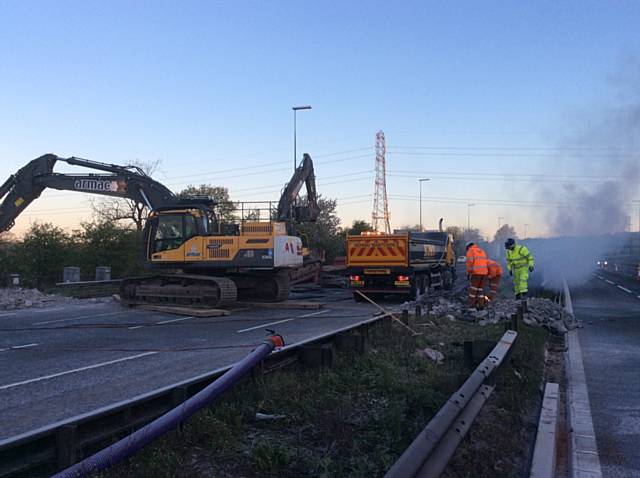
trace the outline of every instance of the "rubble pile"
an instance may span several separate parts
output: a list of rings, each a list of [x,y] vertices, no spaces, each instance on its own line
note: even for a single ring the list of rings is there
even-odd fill
[[[70,303],[76,300],[72,298],[54,295],[45,294],[36,289],[8,288],[0,288],[0,310],[9,310],[27,308],[41,308],[56,304]]]
[[[438,297],[431,305],[431,315],[452,320],[461,320],[475,322],[482,326],[511,320],[512,315],[516,313],[521,300],[501,298],[479,311],[467,309],[466,297]],[[556,333],[564,333],[581,325],[573,315],[566,312],[562,306],[548,299],[540,298],[528,298],[527,303],[527,311],[523,316],[523,322],[528,325],[544,327]],[[419,302],[403,303],[404,308],[410,309]],[[426,303],[426,298],[420,302]]]

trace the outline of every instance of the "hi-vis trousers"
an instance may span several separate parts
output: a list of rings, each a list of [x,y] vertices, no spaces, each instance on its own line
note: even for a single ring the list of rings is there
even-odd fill
[[[487,282],[487,275],[471,275],[470,278],[468,304],[469,307],[474,307],[478,305],[482,305],[484,302],[484,288]]]

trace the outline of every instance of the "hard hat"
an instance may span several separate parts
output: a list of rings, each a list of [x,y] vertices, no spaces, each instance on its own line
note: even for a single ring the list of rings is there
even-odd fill
[[[472,246],[476,244],[473,242],[468,242],[466,245],[466,250],[467,250]]]
[[[506,242],[505,243],[505,248],[509,249],[513,247],[515,244],[515,240],[512,238],[508,238]]]

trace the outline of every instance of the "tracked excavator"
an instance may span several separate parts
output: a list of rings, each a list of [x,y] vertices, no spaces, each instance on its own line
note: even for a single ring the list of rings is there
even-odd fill
[[[319,214],[312,158],[307,153],[283,190],[276,210],[270,212],[267,221],[241,219],[238,223],[223,222],[216,214],[218,202],[206,197],[180,197],[136,167],[103,163],[75,157],[63,158],[50,153],[31,161],[0,186],[0,232],[9,230],[20,213],[47,188],[95,194],[130,199],[147,207],[150,211],[143,232],[142,254],[150,275],[123,279],[120,292],[122,303],[129,305],[152,303],[206,307],[224,305],[239,300],[281,301],[287,298],[291,284],[302,280],[319,269],[319,258],[306,253],[301,238],[294,235],[295,224],[305,222],[315,222]],[[104,173],[65,174],[52,171],[57,162],[97,170]],[[302,205],[299,194],[305,184],[307,195]]]

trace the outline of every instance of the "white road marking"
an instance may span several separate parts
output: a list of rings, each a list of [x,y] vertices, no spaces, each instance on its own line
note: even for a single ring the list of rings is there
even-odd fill
[[[286,319],[281,320],[268,323],[244,329],[238,330],[237,333],[242,333],[253,330],[263,328],[269,326],[287,322],[295,320],[300,318],[304,318],[319,315],[325,313],[329,311],[329,309],[321,311],[304,315],[297,317]]]
[[[0,314],[0,317],[4,317],[17,315],[17,313],[15,312],[9,312],[11,313],[6,313]]]
[[[618,288],[628,293],[632,293],[632,291],[620,285],[617,285]]]
[[[30,344],[21,345],[15,346],[11,346],[6,348],[0,349],[0,352],[4,352],[4,351],[21,349],[33,347],[39,345],[38,343],[32,343]]]
[[[156,324],[158,325],[176,322],[192,319],[195,317],[189,316],[187,317],[186,317],[174,319],[158,322]]]
[[[0,390],[4,390],[28,384],[46,380],[62,376],[69,374],[102,367],[114,364],[156,354],[160,352],[153,351],[126,357],[96,364],[56,373],[22,381],[8,384],[0,386]]]
[[[34,323],[34,325],[41,325],[55,323],[70,321],[77,320],[81,320],[91,318],[107,316],[119,314],[125,312],[121,311],[112,312],[100,314],[89,315],[77,317],[61,319],[52,320],[39,322]]]
[[[603,280],[606,279],[602,276],[596,276],[600,279]]]
[[[175,319],[172,319],[164,321],[154,323],[153,325],[159,325],[176,322],[187,320],[195,318],[196,317],[190,316],[188,317],[183,317]],[[140,326],[136,326],[128,327],[129,330],[132,330],[144,327],[147,325],[138,325]]]
[[[68,309],[68,307],[62,307],[48,308],[44,307],[46,308],[36,309],[27,309],[32,313],[39,313],[54,312]]]
[[[606,282],[612,285],[615,285],[615,283],[607,279],[605,279]]]

